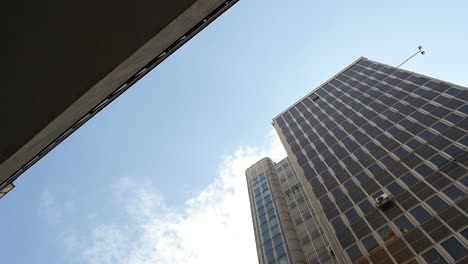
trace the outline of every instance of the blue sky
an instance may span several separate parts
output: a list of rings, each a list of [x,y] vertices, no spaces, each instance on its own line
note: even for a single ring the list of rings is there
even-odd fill
[[[467,1],[309,1],[276,1],[242,0],[170,57],[14,182],[17,188],[0,201],[0,223],[4,228],[0,246],[3,263],[124,263],[128,264],[151,263],[215,263],[218,256],[228,256],[231,263],[256,263],[256,257],[244,176],[245,168],[263,156],[284,157],[284,153],[272,132],[271,119],[304,95],[361,56],[396,66],[413,53],[422,44],[427,52],[406,64],[404,68],[468,87],[468,32]],[[240,249],[245,254],[234,254],[232,247]]]

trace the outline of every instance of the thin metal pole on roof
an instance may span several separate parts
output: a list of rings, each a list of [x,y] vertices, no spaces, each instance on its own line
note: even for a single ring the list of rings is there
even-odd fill
[[[401,64],[396,67],[397,68],[401,67],[401,66],[410,60],[414,57],[419,53],[421,53],[421,55],[424,55],[425,53],[425,51],[424,51],[422,46],[419,46],[418,49],[419,50],[407,59],[401,63]]]

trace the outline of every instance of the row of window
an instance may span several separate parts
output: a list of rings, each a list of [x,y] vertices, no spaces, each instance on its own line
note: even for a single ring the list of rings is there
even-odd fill
[[[285,247],[280,229],[276,212],[274,208],[267,176],[265,170],[257,176],[251,177],[250,180],[251,187],[253,191],[253,196],[255,203],[254,207],[251,208],[257,211],[257,219],[254,220],[257,224],[259,232],[266,263],[278,263],[287,264],[288,262],[285,251]]]
[[[454,96],[466,101],[466,92],[449,86],[408,74],[403,78],[417,83],[411,84],[398,80],[402,75],[395,72],[395,77],[389,77],[375,72],[371,74],[380,78],[374,79],[363,76],[351,69],[298,104],[275,121],[279,125],[299,164],[303,166],[304,172],[332,225],[341,235],[337,235],[344,248],[349,248],[350,253],[359,251],[354,250],[356,237],[360,239],[371,232],[366,223],[354,209],[344,212],[349,224],[345,225],[338,210],[343,212],[358,203],[371,227],[375,230],[387,222],[368,200],[363,201],[367,196],[375,197],[384,186],[397,196],[398,205],[391,212],[397,226],[409,230],[415,226],[401,210],[409,210],[409,215],[422,225],[436,219],[422,205],[413,206],[424,199],[430,209],[437,213],[442,213],[449,210],[454,213],[440,218],[454,230],[459,230],[467,221],[455,206],[466,209],[466,192],[452,183],[458,181],[467,186],[468,177],[464,177],[467,171],[464,147],[468,147],[467,124],[466,116],[468,108],[465,103]],[[434,190],[443,190],[445,197],[435,196]],[[346,195],[340,185],[348,189]],[[377,83],[382,77],[386,83]],[[463,224],[456,226],[454,219]],[[410,191],[404,191],[402,185],[407,187]],[[345,226],[351,226],[354,234]],[[361,71],[370,71],[367,67]],[[419,87],[422,83],[428,87]],[[336,201],[331,203],[330,197]],[[361,231],[366,228],[368,232]]]

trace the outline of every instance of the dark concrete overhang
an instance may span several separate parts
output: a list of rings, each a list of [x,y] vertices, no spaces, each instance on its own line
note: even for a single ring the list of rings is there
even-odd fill
[[[2,6],[3,48],[2,64],[3,86],[0,91],[0,110],[3,116],[0,133],[0,190],[7,188],[21,174],[93,116],[217,17],[233,5],[238,0],[182,0],[172,1],[150,0],[120,1],[64,1],[49,0],[45,1],[10,1]]]

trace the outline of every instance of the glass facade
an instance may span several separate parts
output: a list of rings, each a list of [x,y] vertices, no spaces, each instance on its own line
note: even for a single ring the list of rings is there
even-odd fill
[[[315,216],[296,175],[287,157],[277,164],[267,157],[248,168],[246,172],[255,233],[259,258],[259,263],[335,263],[329,253],[329,243]]]
[[[280,220],[281,216],[279,209],[284,203],[279,203],[278,198],[278,181],[275,173],[273,164],[270,159],[264,159],[247,170],[249,191],[253,219],[257,245],[257,250],[260,263],[294,263],[288,253],[290,250],[287,244],[284,230],[285,230],[284,222],[288,219]]]
[[[292,106],[274,119],[273,123],[287,151],[291,165],[297,174],[298,183],[317,223],[317,227],[325,233],[334,259],[341,263],[467,263],[468,154],[468,89],[452,84],[361,58]],[[298,230],[299,239],[309,234]],[[385,204],[377,201],[378,197],[385,197]]]

